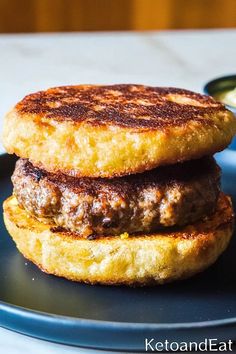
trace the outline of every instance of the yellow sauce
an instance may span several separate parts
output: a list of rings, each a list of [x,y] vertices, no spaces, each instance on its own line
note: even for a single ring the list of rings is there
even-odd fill
[[[129,238],[129,234],[127,232],[123,232],[125,233],[120,234],[120,238],[123,239],[125,239]]]
[[[231,90],[227,90],[219,92],[215,94],[214,95],[215,98],[225,104],[234,107],[236,107],[236,86],[235,88]]]

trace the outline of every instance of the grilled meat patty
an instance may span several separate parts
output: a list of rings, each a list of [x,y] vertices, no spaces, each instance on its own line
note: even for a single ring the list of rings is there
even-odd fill
[[[18,159],[12,179],[14,188],[14,193],[20,205],[24,207],[29,213],[42,221],[49,223],[54,227],[58,226],[74,232],[78,232],[80,236],[89,237],[96,235],[118,235],[124,232],[132,233],[147,232],[153,232],[163,227],[179,226],[194,222],[213,212],[217,202],[220,186],[220,170],[213,158],[208,157],[164,167],[160,167],[144,173],[111,179],[76,178],[60,174],[53,174],[33,166],[27,159]]]

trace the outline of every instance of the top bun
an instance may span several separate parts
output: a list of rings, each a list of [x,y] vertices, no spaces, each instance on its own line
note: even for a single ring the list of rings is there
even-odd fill
[[[126,84],[105,86],[85,85],[58,87],[35,93],[27,96],[21,101],[6,115],[3,133],[3,142],[8,152],[30,160],[33,164],[49,171],[59,172],[78,177],[82,176],[95,177],[109,177],[120,176],[149,170],[161,165],[171,164],[212,154],[225,148],[230,142],[236,132],[236,120],[231,112],[213,98],[182,89]]]

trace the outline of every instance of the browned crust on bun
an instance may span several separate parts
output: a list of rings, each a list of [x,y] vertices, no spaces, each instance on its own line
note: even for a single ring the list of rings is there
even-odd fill
[[[132,234],[140,232],[145,233],[153,232],[161,228],[192,223],[211,213],[215,210],[220,189],[220,169],[213,158],[207,157],[199,160],[188,161],[184,163],[162,167],[140,174],[111,179],[75,178],[60,174],[53,174],[35,167],[28,160],[18,159],[12,178],[15,195],[19,203],[33,216],[37,217],[41,221],[73,231],[84,237],[95,237],[95,235],[115,235],[127,232]]]
[[[20,208],[15,198],[11,197],[4,202],[4,218],[6,226],[21,253],[47,273],[52,274],[76,281],[89,283],[137,285],[160,284],[189,277],[203,270],[212,264],[226,248],[232,235],[234,217],[230,198],[221,194],[215,214],[206,218],[202,221],[175,231],[162,232],[148,235],[132,236],[124,239],[118,236],[114,236],[92,240],[77,237],[73,233],[52,231],[50,225],[46,225],[29,216],[24,209]]]
[[[71,121],[76,124],[86,121],[88,124],[97,126],[114,125],[140,130],[145,129],[163,129],[167,127],[184,125],[190,121],[200,121],[204,124],[210,124],[203,117],[221,111],[225,111],[224,106],[210,97],[182,89],[167,87],[152,87],[140,85],[119,84],[121,85],[115,85],[100,86],[92,85],[66,86],[51,88],[45,91],[41,91],[28,95],[16,105],[16,110],[21,114],[31,114],[43,119],[62,121]]]
[[[110,178],[149,170],[158,166],[175,163],[200,157],[214,153],[223,149],[229,144],[236,131],[236,121],[232,113],[225,109],[223,105],[212,98],[189,91],[175,88],[152,87],[140,85],[113,85],[107,86],[82,85],[59,87],[50,89],[26,96],[6,117],[4,125],[3,136],[4,145],[9,153],[14,153],[21,157],[30,159],[36,165],[51,171],[65,173],[73,176],[106,177]]]

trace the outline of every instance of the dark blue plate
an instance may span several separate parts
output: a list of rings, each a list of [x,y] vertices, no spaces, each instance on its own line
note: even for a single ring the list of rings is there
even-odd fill
[[[72,282],[42,273],[39,269],[20,255],[4,227],[1,212],[0,263],[0,325],[9,329],[32,336],[52,341],[92,348],[113,349],[125,351],[143,351],[145,338],[154,338],[159,341],[201,341],[207,338],[218,338],[218,340],[236,340],[236,237],[228,249],[215,265],[203,273],[188,280],[168,285],[151,288],[138,288],[91,286]],[[1,170],[0,174],[1,202],[11,193],[12,187],[10,177],[14,163],[14,158],[2,155],[0,159]],[[223,189],[232,195],[236,202],[236,191],[235,187],[236,173],[230,166],[225,166],[223,178]]]

